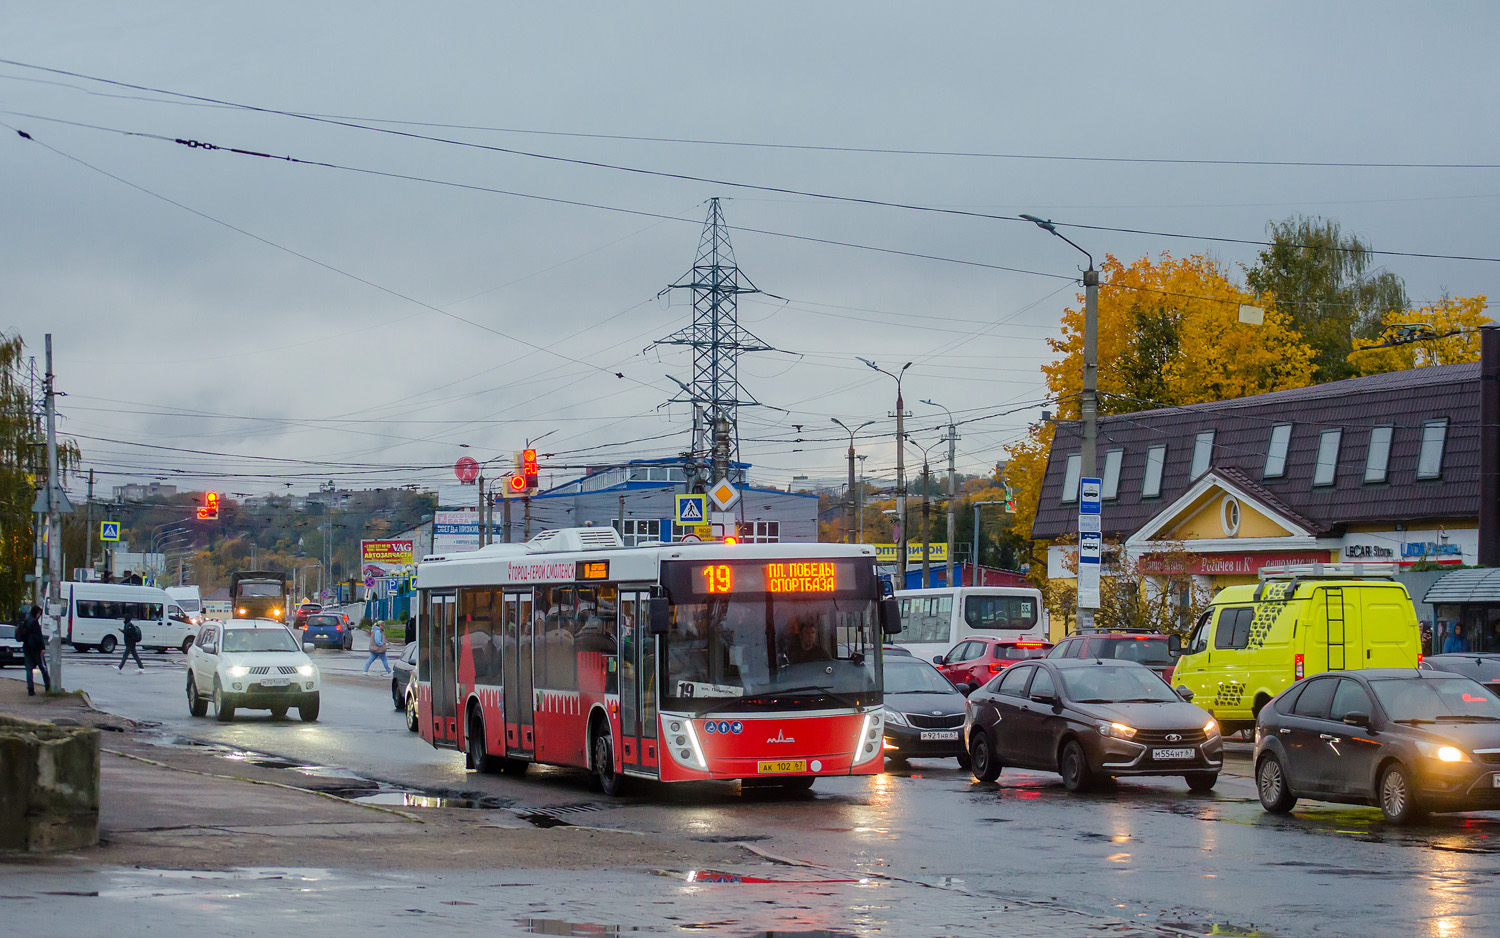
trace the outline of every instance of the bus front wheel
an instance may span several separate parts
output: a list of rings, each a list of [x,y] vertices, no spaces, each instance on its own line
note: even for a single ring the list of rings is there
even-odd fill
[[[616,772],[611,735],[606,725],[600,724],[595,728],[591,744],[593,778],[590,786],[610,797],[624,794],[626,779]]]

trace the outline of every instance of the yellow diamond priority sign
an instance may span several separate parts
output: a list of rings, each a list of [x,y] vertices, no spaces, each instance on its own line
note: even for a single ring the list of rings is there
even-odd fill
[[[736,504],[740,496],[738,489],[726,479],[721,479],[708,488],[706,493],[717,509],[721,511],[728,511]]]

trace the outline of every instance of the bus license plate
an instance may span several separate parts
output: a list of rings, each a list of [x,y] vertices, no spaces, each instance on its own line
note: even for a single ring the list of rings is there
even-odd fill
[[[806,760],[786,760],[784,761],[763,761],[758,763],[758,773],[779,773],[806,772]]]
[[[1196,754],[1195,749],[1154,749],[1151,757],[1155,760],[1184,760],[1193,759]]]
[[[949,730],[945,731],[920,731],[920,741],[956,741],[959,737],[958,731],[954,730]]]

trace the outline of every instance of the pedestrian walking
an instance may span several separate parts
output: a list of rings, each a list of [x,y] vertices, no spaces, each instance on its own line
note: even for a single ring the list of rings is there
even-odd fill
[[[142,637],[141,630],[130,617],[126,617],[123,624],[122,635],[124,642],[124,651],[116,671],[122,671],[125,664],[129,658],[134,657],[135,661],[138,666],[138,674],[144,670],[144,666],[138,653],[137,646]]]
[[[371,665],[378,660],[385,669],[385,674],[389,675],[393,672],[386,658],[386,644],[384,632],[380,622],[372,623],[369,636],[369,657],[364,668],[364,673],[368,674]]]
[[[45,659],[47,640],[41,622],[42,608],[34,604],[18,631],[17,638],[21,641],[28,695],[35,696],[34,686],[33,669],[40,669],[45,691],[51,692],[50,676]]]

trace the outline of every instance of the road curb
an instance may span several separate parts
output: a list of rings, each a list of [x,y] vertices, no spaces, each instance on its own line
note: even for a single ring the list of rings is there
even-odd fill
[[[314,795],[358,808],[394,815],[415,823],[426,824],[425,819],[413,814],[384,806],[359,802],[334,795],[328,792],[294,786],[284,783],[241,776],[212,773],[178,766],[113,749],[101,748],[101,752],[122,758],[170,770],[211,778],[235,781],[267,786]]]

